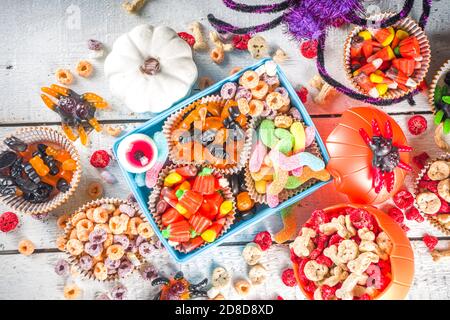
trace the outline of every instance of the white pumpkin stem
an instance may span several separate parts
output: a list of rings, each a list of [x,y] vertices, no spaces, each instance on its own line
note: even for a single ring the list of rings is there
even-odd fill
[[[150,75],[154,75],[160,71],[160,64],[157,58],[150,57],[145,60],[143,65],[140,68],[141,71],[146,74]]]

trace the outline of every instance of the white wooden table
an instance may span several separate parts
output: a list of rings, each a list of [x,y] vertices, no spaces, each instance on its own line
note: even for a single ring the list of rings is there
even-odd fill
[[[25,1],[3,0],[0,4],[0,94],[2,98],[0,110],[0,137],[22,127],[47,125],[56,128],[59,122],[58,116],[43,106],[39,96],[39,88],[55,82],[54,71],[61,67],[74,68],[77,62],[87,56],[86,41],[91,38],[97,39],[110,46],[117,37],[140,23],[165,24],[179,31],[186,31],[190,21],[199,20],[210,30],[206,15],[211,12],[228,21],[241,25],[252,25],[269,19],[269,15],[253,16],[233,12],[224,7],[220,0],[150,0],[139,16],[127,14],[121,7],[121,0],[100,1],[74,0]],[[63,299],[62,289],[65,283],[76,282],[83,290],[82,299],[92,299],[97,291],[104,291],[113,286],[84,280],[76,276],[65,278],[57,276],[53,270],[55,262],[65,256],[55,248],[55,240],[59,233],[55,221],[59,215],[71,212],[89,200],[84,191],[88,181],[100,179],[97,171],[88,164],[88,157],[94,150],[112,146],[113,138],[105,134],[91,134],[92,144],[88,149],[76,144],[83,158],[83,175],[77,196],[42,221],[20,215],[20,228],[9,234],[0,233],[0,299]],[[170,275],[181,269],[189,280],[197,281],[209,275],[214,266],[222,265],[232,271],[235,279],[246,277],[247,268],[241,256],[242,247],[261,230],[278,231],[281,227],[280,215],[274,215],[209,252],[183,265],[176,264],[164,249],[154,256],[152,261],[164,275]],[[434,263],[420,238],[427,232],[439,237],[441,247],[450,246],[450,239],[424,223],[408,222],[410,239],[415,253],[415,279],[408,298],[413,299],[450,299],[450,269],[447,261]],[[424,94],[416,97],[417,105],[412,107],[404,103],[383,108],[402,126],[417,154],[426,151],[433,157],[440,153],[433,143],[432,115]],[[102,123],[120,124],[129,129],[147,120],[149,115],[132,114],[118,101],[111,98],[102,70],[102,61],[95,61],[95,76],[86,80],[77,79],[72,88],[79,92],[92,91],[104,96],[112,105],[112,110],[98,113]],[[298,289],[288,288],[281,283],[280,273],[290,265],[288,245],[274,245],[265,256],[263,263],[269,270],[269,279],[262,287],[252,292],[249,298],[274,299],[278,294],[287,299],[304,299]],[[274,51],[278,47],[284,49],[291,58],[281,66],[295,86],[308,84],[309,79],[316,74],[314,61],[303,58],[298,52],[298,45],[284,36],[281,27],[263,34]],[[435,1],[427,31],[430,38],[433,59],[427,80],[431,78],[440,65],[449,58],[450,47],[448,22],[450,15],[446,1]],[[339,116],[346,108],[362,104],[339,96],[328,105],[317,106],[308,101],[307,107],[322,137],[326,138],[337,122]],[[222,65],[218,66],[211,62],[207,53],[196,53],[195,57],[199,70],[199,76],[209,76],[216,80],[224,78],[233,66],[244,66],[254,63],[247,52],[235,52],[228,55]],[[336,193],[331,184],[300,202],[298,212],[299,223],[304,222],[312,210],[345,201],[345,197]],[[345,81],[341,63],[343,41],[349,29],[330,32],[326,57],[331,72],[341,81]],[[136,273],[122,282],[129,290],[129,298],[150,299],[156,291]],[[405,121],[414,113],[421,113],[428,119],[429,128],[426,133],[418,137],[409,136]],[[120,182],[114,185],[105,185],[105,196],[122,197],[130,193],[115,163],[111,169]],[[30,238],[38,248],[30,258],[20,255],[17,250],[18,241]],[[365,1],[379,6],[384,10],[399,10],[401,1]],[[421,11],[418,0],[412,15],[417,19]],[[411,187],[412,176],[406,182],[406,187]],[[231,289],[227,297],[237,298]],[[78,13],[80,20],[78,25],[74,22]],[[8,210],[0,205],[0,213]],[[262,3],[255,0],[245,3]]]

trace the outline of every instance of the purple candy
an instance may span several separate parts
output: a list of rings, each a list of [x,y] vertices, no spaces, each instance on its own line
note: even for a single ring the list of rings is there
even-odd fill
[[[68,274],[69,270],[69,265],[67,261],[63,259],[61,259],[57,261],[57,262],[54,269],[56,274],[60,276],[64,276]]]
[[[101,179],[102,178],[106,183],[110,184],[114,184],[118,182],[116,178],[113,174],[108,171],[104,169],[100,172]]]
[[[250,102],[252,98],[252,94],[250,90],[247,89],[242,86],[239,86],[237,89],[236,95],[235,96],[235,100],[239,100],[240,98],[244,98],[249,102]]]
[[[300,112],[297,108],[293,107],[289,109],[289,114],[294,118],[298,120],[301,120],[302,118]]]
[[[287,91],[284,87],[278,87],[273,91],[280,93],[283,97],[288,98],[289,96],[289,95]]]
[[[101,228],[96,228],[98,229],[94,229],[89,235],[89,241],[94,244],[100,244],[107,240],[107,233],[105,229]]]
[[[145,265],[141,268],[140,273],[143,279],[148,281],[152,281],[154,279],[158,276],[158,274],[154,266],[149,264]]]
[[[265,101],[263,103],[264,107],[262,112],[261,115],[262,117],[266,117],[271,114],[272,110]]]
[[[120,260],[113,260],[108,257],[107,257],[104,262],[104,263],[108,270],[109,269],[118,269],[120,265]]]
[[[144,242],[139,245],[139,252],[143,257],[147,257],[153,252],[154,248],[154,247],[147,242]]]
[[[97,51],[102,49],[103,48],[103,44],[99,41],[94,39],[89,39],[88,42],[88,49],[91,50]]]
[[[161,199],[160,202],[159,200],[156,206],[156,213],[159,214],[163,214],[166,210],[168,208],[168,204],[165,200]]]
[[[127,196],[127,201],[134,203],[138,202],[137,201],[134,195],[134,193],[133,195],[132,193]]]
[[[93,260],[90,256],[86,255],[83,255],[79,260],[79,267],[83,270],[87,271],[91,269],[93,265]]]
[[[103,250],[103,245],[101,244],[97,244],[89,242],[87,242],[84,247],[84,251],[88,254],[93,257],[95,257],[101,254]]]
[[[123,259],[120,264],[119,268],[118,269],[118,274],[120,277],[124,277],[131,273],[133,269],[133,266],[131,262],[127,259]]]
[[[270,86],[274,85],[279,84],[279,81],[278,76],[268,76],[265,72],[262,76],[263,81],[267,83]]]
[[[128,248],[130,241],[127,236],[123,235],[114,235],[113,240],[114,243],[116,244],[116,243],[120,244],[123,248]]]
[[[124,204],[122,204],[119,206],[119,210],[123,213],[127,214],[130,218],[134,217],[136,210],[132,207],[130,205]]]
[[[111,290],[111,294],[112,300],[125,300],[128,292],[127,288],[123,285],[122,284],[118,284]]]
[[[220,93],[223,99],[232,99],[235,97],[237,89],[237,87],[236,83],[232,82],[226,82],[222,87]]]

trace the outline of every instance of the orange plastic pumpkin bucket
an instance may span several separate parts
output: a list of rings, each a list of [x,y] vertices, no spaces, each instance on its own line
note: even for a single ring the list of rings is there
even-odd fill
[[[372,170],[372,166],[373,152],[367,145],[358,131],[363,128],[371,138],[374,134],[371,121],[375,119],[379,125],[382,132],[385,130],[385,123],[389,120],[392,130],[392,143],[399,145],[407,145],[407,140],[402,130],[395,120],[379,109],[372,107],[355,107],[344,112],[337,126],[328,137],[326,141],[326,145],[330,158],[327,168],[334,179],[335,186],[338,191],[346,194],[352,203],[371,204],[376,204],[384,202],[399,190],[402,186],[407,172],[399,167],[397,167],[393,170],[395,178],[392,190],[389,193],[386,188],[382,188],[379,193],[375,192],[372,182],[373,175]],[[400,161],[406,164],[409,163],[410,157],[408,153],[404,152],[400,152]]]
[[[391,281],[387,287],[379,294],[374,298],[377,300],[400,300],[406,297],[412,284],[414,276],[414,254],[410,242],[405,233],[395,221],[382,211],[372,206],[353,204],[340,204],[323,209],[326,214],[330,214],[334,212],[347,208],[363,209],[372,214],[377,222],[379,227],[389,236],[393,246],[390,256],[391,270]],[[293,262],[294,274],[300,289],[307,299],[313,300],[313,295],[305,291],[300,281],[299,272],[299,265]]]

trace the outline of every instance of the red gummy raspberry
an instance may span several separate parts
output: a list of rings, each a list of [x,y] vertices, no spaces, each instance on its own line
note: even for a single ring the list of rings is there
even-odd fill
[[[271,247],[272,243],[272,239],[270,233],[267,231],[263,231],[265,232],[261,232],[256,235],[253,241],[254,243],[258,244],[262,251],[266,251],[267,250]]]
[[[426,152],[423,152],[419,154],[415,156],[414,156],[412,160],[415,165],[420,169],[423,169],[427,161],[430,157],[429,156]]]
[[[413,115],[408,121],[408,128],[411,134],[415,135],[419,135],[426,131],[427,127],[427,120],[421,115]]]
[[[195,43],[195,38],[190,34],[186,32],[179,32],[178,35],[180,38],[184,40],[188,43],[190,47],[193,47]]]
[[[360,229],[365,227],[369,229],[369,230],[373,230],[374,228],[374,220],[371,214],[365,210],[363,209],[358,209],[350,208],[346,210],[347,212],[350,216],[350,220],[355,228]]]
[[[424,179],[420,181],[418,185],[419,188],[426,189],[432,192],[437,194],[438,192],[437,188],[438,182],[439,181],[432,181],[424,180]]]
[[[380,269],[382,274],[385,275],[386,275],[391,272],[391,265],[389,260],[379,260],[378,265]]]
[[[284,300],[284,298],[282,296],[278,295],[277,298],[277,300]]]
[[[389,216],[399,224],[402,224],[404,220],[404,216],[403,212],[400,209],[393,207],[389,209],[388,214]]]
[[[314,293],[317,287],[316,286],[313,281],[307,280],[309,281],[305,282],[304,286],[303,286],[305,291],[312,294]]]
[[[449,213],[450,211],[450,207],[449,203],[440,197],[441,201],[441,206],[439,210],[439,213]]]
[[[300,48],[301,53],[304,57],[308,59],[312,59],[316,57],[317,56],[318,42],[317,40],[308,40],[302,42]]]
[[[297,256],[294,252],[292,248],[290,251],[290,258],[292,262],[300,265],[302,261],[302,258]]]
[[[103,150],[98,150],[94,152],[91,157],[90,160],[91,165],[97,168],[103,168],[107,167],[110,161],[110,156],[107,151]]]
[[[320,264],[322,264],[328,267],[328,268],[332,267],[333,263],[333,261],[329,258],[322,254],[321,255],[317,257],[316,262]]]
[[[19,220],[16,214],[12,212],[6,212],[1,215],[0,216],[0,231],[5,232],[9,232],[14,230],[17,226],[19,222]]]
[[[232,38],[232,43],[235,48],[239,50],[247,50],[248,48],[248,41],[250,40],[251,36],[247,34],[245,35],[234,35]]]
[[[329,222],[329,218],[326,213],[322,210],[316,210],[314,211],[313,211],[310,218],[305,224],[306,226],[311,228],[317,231],[319,230],[319,226],[322,224],[327,223]]]
[[[399,208],[404,210],[410,208],[413,204],[414,203],[414,199],[413,195],[409,192],[405,190],[401,190],[394,195],[393,200],[396,206]]]
[[[416,207],[412,207],[405,211],[405,216],[407,220],[414,220],[418,222],[422,222],[424,218],[422,216]]]
[[[438,238],[434,236],[427,234],[425,234],[422,239],[423,241],[430,251],[433,251],[438,242]]]
[[[295,278],[294,271],[293,269],[287,269],[282,272],[282,280],[285,285],[289,287],[293,287],[295,286],[297,282]]]
[[[366,293],[362,295],[358,298],[356,299],[359,300],[371,300],[371,298],[369,294]]]
[[[307,101],[308,94],[309,92],[307,88],[305,87],[301,87],[300,89],[296,90],[296,92],[298,96],[302,102],[302,103],[306,103]]]
[[[382,291],[388,286],[390,282],[390,278],[382,274],[380,278],[380,280],[378,288],[375,289],[378,289],[380,291]]]

